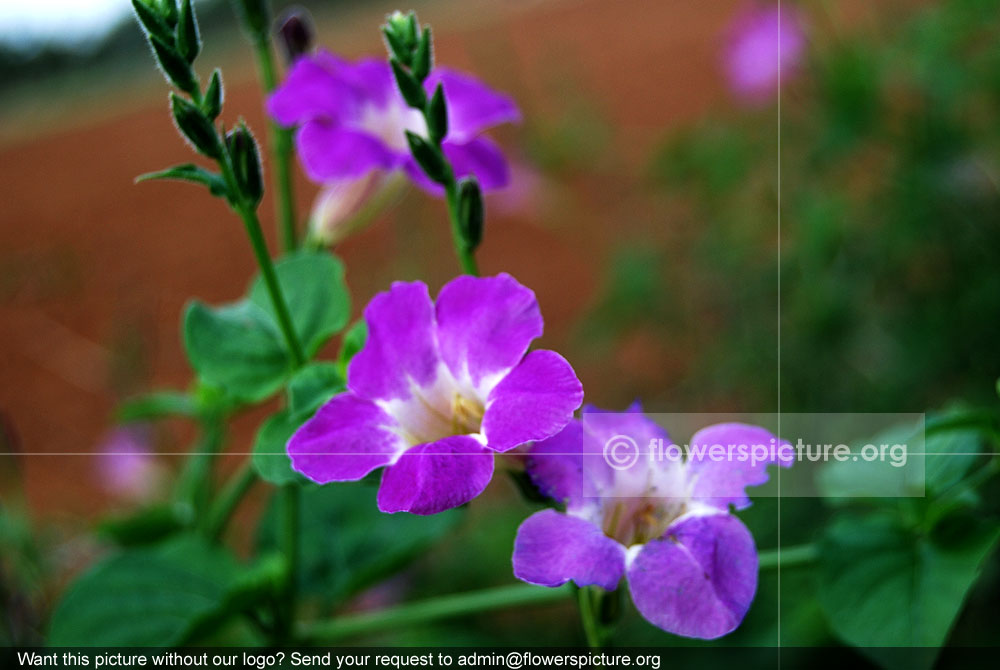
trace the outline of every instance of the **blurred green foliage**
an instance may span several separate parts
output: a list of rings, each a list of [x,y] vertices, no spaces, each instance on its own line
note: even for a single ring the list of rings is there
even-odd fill
[[[620,280],[635,270],[634,252],[620,258],[594,321],[605,325],[618,323],[626,306],[652,324],[679,304],[685,307],[669,328],[673,334],[699,332],[707,343],[691,363],[690,391],[723,381],[751,406],[773,405],[777,390],[778,284],[781,289],[781,407],[787,411],[897,411],[937,405],[956,395],[977,402],[993,395],[992,382],[1000,373],[1000,151],[1000,57],[995,38],[1000,30],[1000,4],[992,0],[951,0],[910,12],[903,22],[886,10],[876,34],[869,29],[825,34],[816,16],[810,57],[800,77],[783,90],[780,123],[775,106],[709,119],[670,138],[654,162],[655,181],[678,201],[691,205],[697,229],[689,250],[668,249],[654,264],[663,269],[670,291],[647,291],[638,299],[631,283]],[[650,250],[642,249],[643,265],[649,265]]]

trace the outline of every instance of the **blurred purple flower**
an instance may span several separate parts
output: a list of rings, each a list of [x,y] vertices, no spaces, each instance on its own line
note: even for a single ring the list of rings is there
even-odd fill
[[[420,112],[408,107],[397,88],[389,65],[383,60],[365,59],[352,64],[325,50],[320,50],[317,54],[300,58],[268,101],[268,111],[277,122],[288,127],[297,126],[296,144],[299,158],[309,178],[325,186],[323,196],[329,208],[330,198],[341,192],[348,200],[361,188],[343,184],[365,179],[373,170],[388,172],[402,170],[419,186],[434,194],[441,193],[440,187],[429,180],[410,155],[405,135],[406,129],[426,137],[426,125]],[[509,178],[507,164],[499,148],[482,134],[486,129],[502,123],[518,121],[521,115],[514,102],[471,76],[439,67],[432,72],[424,84],[429,94],[441,82],[448,103],[449,129],[442,146],[458,177],[474,174],[485,191],[505,186]]]
[[[793,76],[802,58],[806,42],[803,20],[798,11],[787,6],[765,5],[755,2],[752,6],[736,16],[729,26],[726,46],[724,52],[723,64],[730,89],[740,99],[749,103],[759,103],[767,100],[777,92],[780,84]]]
[[[150,431],[146,425],[130,425],[115,428],[100,444],[97,475],[102,487],[110,494],[133,502],[145,500],[156,496],[162,482],[162,469],[155,460],[150,444]]]
[[[349,363],[347,391],[331,399],[293,435],[286,446],[294,469],[317,483],[356,480],[385,465],[377,500],[380,511],[434,514],[463,504],[481,494],[493,476],[494,452],[506,452],[522,444],[552,436],[565,426],[583,399],[582,387],[569,363],[554,351],[538,350],[526,353],[531,342],[542,334],[543,322],[534,293],[506,274],[485,278],[461,276],[446,284],[432,303],[426,284],[395,282],[390,290],[373,298],[363,313],[369,332],[365,346]]]
[[[640,459],[641,446],[660,440],[668,447],[672,444],[665,432],[635,407],[624,413],[602,413],[586,407],[584,421],[573,420],[560,434],[533,445],[528,453],[527,472],[542,493],[565,504],[565,514],[549,508],[527,518],[518,529],[512,560],[514,575],[531,584],[554,587],[572,580],[579,586],[595,585],[614,591],[624,576],[637,609],[650,623],[679,636],[713,639],[729,633],[740,624],[756,592],[758,561],[753,538],[739,519],[728,512],[730,504],[739,510],[751,505],[744,488],[768,481],[767,465],[775,460],[787,468],[794,456],[777,448],[763,461],[713,460],[696,446],[778,444],[770,433],[759,427],[736,423],[711,425],[692,436],[689,460],[656,456],[651,449]],[[609,444],[630,444],[634,454],[608,452]]]

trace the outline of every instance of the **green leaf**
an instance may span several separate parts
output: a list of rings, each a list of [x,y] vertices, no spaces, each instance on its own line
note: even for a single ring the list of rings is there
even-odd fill
[[[911,455],[901,467],[894,465],[890,458],[870,461],[852,458],[844,461],[830,460],[823,464],[816,481],[820,492],[834,504],[841,504],[858,498],[876,498],[892,501],[899,497],[923,496],[924,474],[924,456]],[[908,453],[921,453],[925,451],[922,431],[912,425],[906,424],[891,427],[865,441],[852,446],[852,453],[859,454],[862,446],[867,443],[878,445],[906,444]]]
[[[977,428],[961,428],[939,431],[928,431],[925,442],[925,482],[928,496],[939,494],[959,483],[981,457],[977,455],[986,451],[982,433]],[[948,413],[933,418],[947,420]]]
[[[878,513],[863,517],[843,517],[833,523],[824,536],[820,553],[819,599],[835,632],[848,643],[862,647],[920,646],[937,647],[944,642],[968,592],[978,576],[981,564],[1000,534],[997,524],[980,521],[966,525],[960,537],[950,537],[946,543],[937,542],[904,526],[894,514]]]
[[[185,537],[153,548],[128,550],[104,560],[79,577],[68,589],[57,606],[51,620],[48,642],[51,646],[164,646],[177,645],[202,633],[230,611],[230,603],[245,572],[231,555],[199,538]]]
[[[336,394],[342,392],[345,386],[343,377],[337,363],[324,361],[309,364],[298,371],[288,384],[288,404],[290,415],[296,419],[303,420],[314,413],[319,407]]]
[[[312,357],[323,344],[346,325],[350,311],[350,298],[344,282],[342,264],[331,253],[304,251],[283,258],[276,265],[278,280],[287,302],[295,330],[305,350],[307,357]],[[277,320],[263,280],[258,277],[251,286],[248,296],[250,301],[268,313],[276,324]]]
[[[376,488],[364,482],[304,487],[301,491],[300,520],[302,554],[299,575],[303,593],[314,594],[332,602],[338,602],[394,573],[422,554],[428,547],[454,529],[462,514],[461,510],[452,510],[432,516],[401,514],[390,515],[379,512],[376,503]],[[262,519],[258,534],[258,547],[264,551],[277,547],[277,529],[280,516],[280,503],[275,496]]]
[[[340,350],[338,356],[337,363],[342,379],[347,380],[347,368],[350,362],[357,353],[363,348],[367,338],[367,323],[361,318],[344,334]]]
[[[127,515],[105,519],[98,525],[97,532],[120,546],[137,546],[146,545],[161,541],[167,537],[176,533],[184,527],[184,523],[172,506],[162,504],[140,509]]]
[[[187,308],[184,319],[184,341],[189,360],[201,379],[209,384],[224,387],[231,395],[247,402],[259,402],[280,389],[291,370],[291,364],[282,339],[272,318],[266,311],[252,302],[244,301],[213,308],[195,300]]]
[[[290,459],[286,452],[286,445],[288,440],[302,422],[293,419],[288,409],[283,409],[270,417],[263,423],[256,436],[252,460],[254,468],[263,479],[275,485],[280,485],[297,482],[302,483],[309,481],[292,469]]]
[[[136,183],[152,180],[163,179],[185,181],[200,184],[209,188],[213,196],[228,197],[228,189],[220,175],[212,172],[193,164],[181,164],[162,171],[143,174],[136,178]]]
[[[145,421],[178,416],[194,418],[199,415],[199,404],[190,394],[176,391],[158,391],[141,395],[125,401],[117,410],[118,421],[124,422]]]

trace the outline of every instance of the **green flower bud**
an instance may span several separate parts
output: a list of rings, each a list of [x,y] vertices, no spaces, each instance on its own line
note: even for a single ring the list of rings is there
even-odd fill
[[[439,82],[427,107],[426,116],[429,137],[432,143],[439,144],[447,136],[448,130],[448,116],[447,107],[442,84]]]
[[[171,92],[170,97],[172,114],[178,128],[198,151],[211,158],[219,158],[221,154],[221,146],[217,132],[212,123],[198,107],[189,101]]]
[[[241,192],[254,208],[261,201],[264,191],[263,180],[258,147],[254,137],[245,124],[241,123],[226,135],[226,145],[231,158],[236,182]]]
[[[465,244],[468,250],[475,250],[482,241],[484,226],[484,207],[481,190],[475,177],[470,175],[460,181],[458,187],[458,216]]]
[[[423,137],[406,130],[406,137],[411,153],[416,161],[429,178],[439,184],[444,184],[448,181],[449,166],[439,148],[429,143]]]

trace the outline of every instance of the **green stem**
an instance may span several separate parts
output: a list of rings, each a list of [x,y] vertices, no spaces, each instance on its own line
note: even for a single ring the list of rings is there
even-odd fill
[[[258,475],[248,459],[241,467],[229,480],[221,491],[210,509],[206,523],[206,532],[212,540],[219,539],[240,502],[258,480]]]
[[[202,420],[202,433],[191,449],[195,454],[187,459],[183,470],[177,480],[174,497],[185,516],[189,515],[192,521],[199,520],[209,501],[212,469],[223,442],[225,433],[221,417],[207,417]]]
[[[578,602],[581,621],[584,631],[588,646],[592,649],[598,650],[602,648],[602,641],[594,607],[593,594],[589,587],[577,589]]]
[[[396,629],[406,626],[423,624],[440,619],[469,615],[498,609],[552,603],[565,599],[570,592],[569,587],[549,588],[520,584],[433,598],[375,612],[343,616],[330,620],[323,620],[304,625],[301,631],[303,640],[328,643],[346,638]]]
[[[445,192],[455,252],[465,273],[474,276],[479,276],[478,266],[473,251],[466,246],[458,214],[458,203],[457,182],[449,169],[449,178],[445,186]]]
[[[239,206],[237,210],[244,223],[277,318],[279,327],[285,340],[295,368],[301,367],[306,361],[302,347],[294,328],[290,313],[279,284],[273,262],[269,253],[257,215],[253,210],[245,206]]]
[[[292,130],[282,127],[272,121],[269,125],[269,142],[274,160],[274,170],[273,183],[277,196],[275,200],[275,211],[284,249],[289,252],[297,247],[296,219],[291,164],[292,144]],[[265,35],[253,41],[260,78],[265,93],[271,93],[277,85],[274,61],[270,39]]]
[[[299,553],[299,508],[300,504],[299,487],[295,484],[286,484],[281,491],[281,497],[283,518],[281,526],[282,536],[282,546],[286,564],[286,570],[282,601],[283,607],[283,617],[287,626],[285,630],[289,633],[293,630],[297,606],[297,588]]]
[[[815,562],[818,557],[818,548],[813,544],[809,544],[769,550],[759,552],[759,567],[760,571],[771,569],[795,567]]]

